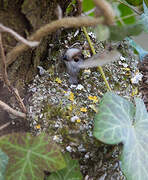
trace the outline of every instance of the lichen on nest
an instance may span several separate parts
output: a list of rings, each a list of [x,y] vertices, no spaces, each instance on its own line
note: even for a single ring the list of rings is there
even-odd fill
[[[100,162],[105,160],[105,151],[102,155],[102,160],[98,154],[98,148],[103,148],[109,151],[110,147],[102,144],[95,139],[92,134],[93,126],[93,121],[95,114],[99,111],[98,106],[100,99],[107,90],[99,72],[98,72],[97,68],[86,70],[82,70],[80,78],[80,84],[76,85],[69,85],[68,80],[68,75],[66,71],[62,72],[57,72],[57,66],[51,66],[41,75],[37,75],[29,86],[28,91],[33,93],[29,100],[28,112],[28,117],[31,123],[32,131],[38,133],[45,131],[51,136],[54,141],[61,145],[63,151],[68,151],[75,155],[74,156],[80,158],[81,168],[83,174],[96,177],[101,177],[99,170],[95,172],[96,166],[94,166],[96,160]],[[128,46],[127,42],[121,42],[120,45],[124,55],[118,62],[107,65],[103,68],[111,88],[118,94],[131,99],[135,96],[141,96],[138,90],[139,86],[139,81],[137,84],[133,84],[132,79],[138,71],[137,65],[138,63],[138,58]],[[111,165],[115,168],[111,170],[114,177],[118,171],[118,178],[124,179],[122,174],[121,174],[118,161],[112,163],[110,158],[107,166]],[[116,145],[116,150],[110,150],[112,155],[114,151],[119,154],[121,154],[120,153]],[[106,165],[102,164],[99,168],[103,170]],[[100,50],[98,45],[97,50],[98,52]],[[91,164],[87,163],[91,160]],[[107,177],[107,169],[105,169],[106,173]],[[91,169],[91,172],[88,170]]]

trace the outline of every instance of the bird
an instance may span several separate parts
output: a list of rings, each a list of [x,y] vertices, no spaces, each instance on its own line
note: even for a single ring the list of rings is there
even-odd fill
[[[78,84],[78,76],[81,68],[82,69],[91,68],[105,65],[111,62],[116,61],[120,59],[121,55],[117,50],[105,51],[104,52],[100,54],[98,53],[89,58],[88,57],[85,61],[83,54],[82,55],[82,50],[78,48],[70,48],[68,49],[67,49],[63,57],[63,60],[66,65],[68,74],[69,74],[69,83],[72,84]]]

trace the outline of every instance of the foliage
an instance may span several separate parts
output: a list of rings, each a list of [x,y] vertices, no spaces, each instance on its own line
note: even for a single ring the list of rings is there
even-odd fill
[[[83,12],[88,12],[89,11],[95,7],[93,1],[91,0],[83,0],[82,2],[82,6]],[[91,13],[90,16],[93,16],[94,14],[95,13]]]
[[[141,16],[140,19],[141,24],[142,23],[144,27],[146,32],[148,32],[148,8],[145,3],[146,2],[143,2],[144,12]]]
[[[140,6],[138,5],[142,4],[143,0],[126,0],[129,4],[135,6]]]
[[[118,26],[112,26],[108,29],[110,29],[110,38],[108,39],[113,40],[118,40],[118,41],[122,40],[128,36],[136,35],[140,34],[143,30],[143,27],[139,24],[133,24],[135,25],[122,26],[124,27]]]
[[[72,1],[68,6],[66,9],[66,15],[70,14],[73,10],[73,6],[76,4],[76,0],[72,0]]]
[[[126,176],[130,180],[144,180],[148,179],[147,171],[148,167],[148,159],[147,155],[148,147],[147,143],[148,125],[148,114],[144,105],[141,99],[135,99],[136,108],[132,103],[121,97],[120,97],[113,93],[106,93],[101,102],[99,108],[99,113],[96,115],[94,127],[94,136],[101,141],[108,144],[123,143],[124,146],[121,158],[121,167]],[[38,136],[34,137],[29,134],[20,134],[14,133],[14,134],[5,136],[0,139],[0,146],[4,152],[0,151],[0,179],[4,179],[5,170],[7,165],[6,178],[9,180],[25,179],[40,180],[44,178],[44,170],[52,173],[47,179],[64,180],[82,180],[82,175],[80,171],[79,165],[77,160],[72,160],[68,154],[63,157],[57,145],[50,140],[46,134],[42,134]],[[133,9],[117,2],[113,2],[112,5],[116,13],[116,25],[109,27],[102,25],[96,27],[95,31],[99,40],[104,40],[108,39],[115,40],[121,40],[128,36],[140,34],[144,28],[148,32],[148,9],[144,0],[143,3],[143,7],[144,11],[137,22],[135,11],[133,13]],[[94,8],[93,0],[83,0],[83,11],[86,12]],[[130,4],[134,6],[142,3],[142,0],[125,0]],[[73,0],[68,7],[66,11],[67,15],[71,11],[72,5],[77,2]],[[90,15],[94,15],[92,12]],[[9,164],[8,161],[8,156],[9,158]]]
[[[108,144],[116,144],[122,142],[124,146],[121,158],[121,167],[128,180],[144,180],[148,179],[147,168],[148,170],[148,158],[147,154],[148,150],[148,142],[147,138],[148,130],[148,114],[144,104],[142,100],[137,98],[135,100],[136,107],[130,102],[123,98],[115,94],[110,92],[105,94],[99,106],[99,113],[96,115],[94,125],[94,130],[93,132],[95,137],[101,141]]]
[[[140,34],[144,29],[148,31],[148,8],[146,7],[145,0],[144,3],[142,0],[132,1],[134,0],[128,0],[128,3],[134,5],[136,2],[136,5],[139,5],[143,2],[144,11],[144,12],[141,16],[139,15],[140,20],[137,20],[137,15],[134,10],[134,8],[129,7],[116,1],[112,2],[112,7],[113,7],[116,14],[116,25],[110,27],[106,27],[101,25],[99,25],[95,28],[95,32],[97,36],[98,40],[105,40],[109,38],[109,39],[114,40],[122,40],[128,36],[132,36],[130,35],[136,36]],[[92,0],[84,0],[83,3],[83,11],[86,12],[94,8],[94,6]],[[109,35],[110,33],[110,37]]]
[[[128,7],[123,4],[117,4],[116,11],[118,11],[119,14],[117,14],[117,22],[116,22],[119,26],[134,24],[136,23],[136,19],[135,14],[132,9]]]
[[[0,140],[0,144],[2,148],[8,155],[10,159],[9,162],[6,173],[6,178],[9,180],[9,179],[13,180],[13,179],[17,180],[22,179],[26,180],[31,179],[39,180],[44,179],[44,171],[47,171],[52,172],[50,176],[46,179],[48,180],[52,179],[63,180],[81,180],[82,178],[82,173],[81,175],[79,164],[77,160],[73,160],[68,153],[63,156],[62,155],[59,150],[59,149],[56,144],[51,141],[47,136],[46,134],[42,134],[34,137],[29,134],[22,133],[24,134],[15,134],[6,136],[1,139]],[[4,152],[0,151],[0,179],[4,180],[4,177],[6,166],[8,162],[8,158],[6,154]]]
[[[64,155],[65,160],[66,164],[66,168],[60,170],[52,173],[47,179],[48,180],[82,180],[82,178],[83,178],[81,173],[80,170],[79,164],[77,160],[75,160],[71,159],[70,155],[68,153]]]
[[[147,33],[148,31],[148,9],[146,5],[145,1],[143,1],[144,12],[140,17],[139,22],[139,26],[137,27],[140,27],[141,25],[142,29],[140,30],[144,29]],[[139,55],[140,60],[141,62],[148,53],[148,51],[147,51],[144,49],[134,41],[130,38],[127,37],[126,39],[133,48],[137,51]],[[134,29],[137,31],[137,28]]]
[[[5,153],[1,151],[1,148],[0,150],[0,180],[4,180],[4,176],[7,164],[8,164],[8,157]]]
[[[9,162],[7,167],[6,176],[7,180],[17,180],[21,179],[26,180],[30,179],[35,180],[39,180],[43,179],[45,170],[48,171],[52,172],[61,169],[65,167],[65,162],[63,157],[59,149],[55,143],[50,140],[48,136],[44,133],[38,136],[32,136],[28,133],[29,134],[23,133],[15,133],[11,135],[7,135],[7,136],[0,139],[0,146],[3,151],[9,156]]]
[[[144,57],[148,54],[148,51],[144,50],[143,48],[130,38],[127,37],[126,39],[133,48],[137,51],[139,55],[140,61],[143,61]]]

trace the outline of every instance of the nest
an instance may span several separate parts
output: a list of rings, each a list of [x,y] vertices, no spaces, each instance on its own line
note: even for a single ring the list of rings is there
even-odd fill
[[[142,82],[140,89],[141,93],[142,91],[142,96],[148,112],[148,55],[146,55],[141,63],[140,62],[139,69],[143,75]]]

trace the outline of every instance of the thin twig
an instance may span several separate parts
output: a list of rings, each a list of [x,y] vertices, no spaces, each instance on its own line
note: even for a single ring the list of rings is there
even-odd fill
[[[26,118],[26,114],[15,110],[13,109],[5,103],[0,100],[0,107],[5,110],[9,113],[10,113],[18,117],[22,118]]]
[[[0,131],[4,129],[5,128],[10,125],[11,122],[9,122],[1,126],[0,127]]]
[[[2,75],[3,79],[5,83],[5,85],[6,83],[8,87],[10,87],[10,83],[8,79],[8,76],[6,68],[6,57],[5,56],[3,47],[2,42],[2,37],[0,32],[0,49],[1,59],[0,63],[1,67],[0,65],[1,70],[0,68]]]
[[[94,26],[98,24],[105,24],[112,25],[114,21],[115,15],[113,10],[110,4],[105,0],[93,0],[96,6],[102,11],[105,18],[104,20],[102,17],[93,18],[91,17],[68,17],[60,19],[57,20],[43,26],[38,30],[29,38],[28,39],[32,41],[39,41],[45,36],[52,33],[60,28],[70,28],[75,27],[73,28],[83,27]],[[7,55],[6,57],[7,61],[6,65],[8,66],[13,62],[14,62],[19,55],[24,51],[28,49],[28,46],[25,44],[20,44],[12,49]],[[81,4],[81,0],[77,0],[77,2]]]
[[[18,91],[12,87],[8,78],[8,76],[6,66],[6,58],[4,52],[4,50],[2,42],[2,37],[0,32],[0,47],[1,61],[0,60],[1,67],[0,65],[1,69],[2,75],[4,82],[7,86],[10,92],[14,94],[16,98],[19,103],[20,106],[24,113],[26,113],[26,109],[22,101],[22,100],[19,95]]]
[[[88,11],[83,13],[82,16],[87,16],[95,11],[96,7]]]
[[[29,41],[24,38],[17,33],[11,29],[1,24],[0,25],[0,32],[7,32],[11,34],[11,36],[12,34],[14,38],[17,38],[15,39],[31,47],[34,47],[39,45],[39,42],[35,41]]]
[[[104,23],[104,20],[102,18],[84,17],[67,17],[65,18],[59,19],[52,22],[43,26],[38,30],[29,38],[28,39],[32,41],[39,41],[44,37],[49,34],[50,34],[55,31],[59,29],[60,28],[72,28],[72,27],[76,28],[84,26],[86,27],[91,26],[95,26],[95,25]],[[14,62],[19,55],[24,51],[28,49],[28,46],[25,44],[20,44],[15,47],[8,53],[6,57],[7,61],[6,66],[7,64],[7,68],[12,62]]]
[[[83,31],[86,37],[90,47],[93,54],[94,56],[96,54],[95,50],[92,44],[90,37],[88,35],[87,31],[85,27],[83,27]],[[103,70],[101,66],[98,67],[98,68],[100,72],[100,74],[101,74],[104,81],[109,91],[111,91],[111,89],[108,82],[106,78]]]
[[[15,88],[13,88],[14,92],[14,94],[16,98],[20,105],[20,106],[24,113],[28,112],[27,111],[25,106],[19,94],[17,89]]]

